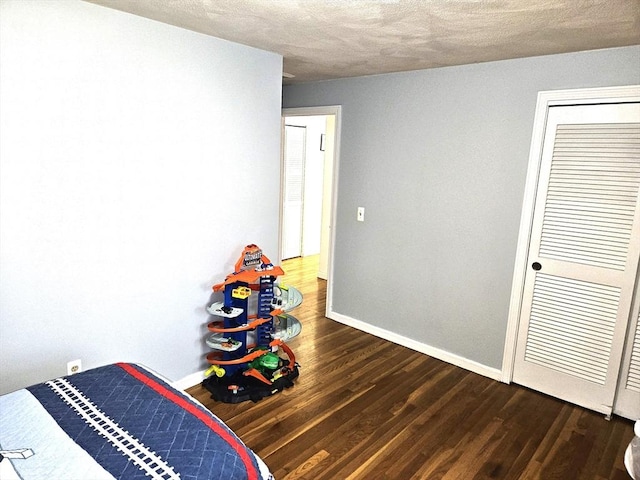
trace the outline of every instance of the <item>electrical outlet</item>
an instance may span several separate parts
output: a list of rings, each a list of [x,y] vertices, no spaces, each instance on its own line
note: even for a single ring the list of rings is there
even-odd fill
[[[80,359],[78,359],[71,361],[67,362],[67,375],[70,375],[78,373],[82,371],[82,363]]]
[[[357,221],[362,222],[364,222],[364,215],[365,211],[364,207],[358,207],[357,210]]]

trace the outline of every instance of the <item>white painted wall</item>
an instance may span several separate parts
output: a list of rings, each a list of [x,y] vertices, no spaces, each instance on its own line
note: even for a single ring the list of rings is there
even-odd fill
[[[211,286],[229,273],[244,244],[258,243],[268,255],[277,257],[278,244],[281,69],[282,57],[88,3],[73,1],[2,1],[0,9],[0,393],[65,373],[66,361],[81,357],[85,369],[113,361],[138,361],[176,380],[204,369],[206,323],[210,320],[205,310],[212,297]]]

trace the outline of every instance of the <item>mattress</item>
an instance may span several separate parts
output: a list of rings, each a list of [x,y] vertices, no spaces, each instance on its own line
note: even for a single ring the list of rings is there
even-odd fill
[[[0,478],[92,480],[105,479],[159,479],[274,480],[264,462],[253,452],[218,418],[187,394],[176,389],[157,375],[137,364],[119,363],[93,369],[71,376],[63,377],[0,396]]]

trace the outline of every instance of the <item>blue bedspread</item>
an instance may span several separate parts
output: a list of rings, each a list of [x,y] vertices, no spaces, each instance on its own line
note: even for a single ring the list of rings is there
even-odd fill
[[[142,367],[132,364],[113,364],[40,384],[0,397],[0,449],[4,458],[0,467],[0,478],[4,479],[7,460],[20,478],[111,479],[175,478],[232,480],[237,479],[267,479],[272,478],[262,461],[221,421],[189,396],[177,390]]]

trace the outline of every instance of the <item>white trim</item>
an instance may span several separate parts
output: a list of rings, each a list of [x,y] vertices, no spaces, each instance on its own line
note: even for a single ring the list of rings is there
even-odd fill
[[[196,372],[171,383],[171,386],[175,388],[183,391],[199,384],[205,379],[205,370],[201,370],[203,371]]]
[[[542,146],[549,107],[567,105],[630,102],[640,101],[640,86],[636,85],[598,88],[548,91],[539,91],[537,100],[523,203],[514,270],[503,359],[501,380],[506,383],[512,382],[522,297],[530,242],[533,217],[533,208],[535,204],[539,170],[542,156]]]
[[[584,105],[604,103],[636,102],[640,101],[640,85],[628,85],[621,86],[594,88],[545,91],[539,92],[538,98],[543,100],[549,106],[574,105],[580,104]]]
[[[499,381],[501,380],[501,372],[499,369],[490,367],[441,349],[422,343],[410,338],[344,315],[333,312],[328,312],[327,317],[346,325],[403,346],[437,359],[441,360],[474,373]]]
[[[502,381],[509,384],[512,379],[516,344],[526,269],[526,262],[528,257],[533,217],[533,207],[535,200],[542,149],[542,141],[547,118],[548,104],[543,99],[544,92],[539,92],[537,102],[530,148],[529,161],[524,194],[522,210],[513,276],[507,327],[502,367]]]
[[[338,115],[341,109],[341,105],[331,105],[329,106],[299,107],[285,108],[282,109],[282,117],[297,116],[317,116],[334,115]]]
[[[333,287],[334,257],[336,237],[335,223],[337,213],[338,182],[340,158],[341,120],[341,105],[288,108],[282,109],[282,129],[284,129],[284,117],[295,116],[335,115],[334,161],[333,170],[332,192],[331,197],[330,232],[329,259],[328,272],[326,272],[327,282],[326,302],[325,309],[326,315],[331,310],[333,295]],[[282,240],[282,232],[279,232],[279,248]],[[279,196],[282,198],[282,191]],[[281,173],[283,168],[281,165]]]

